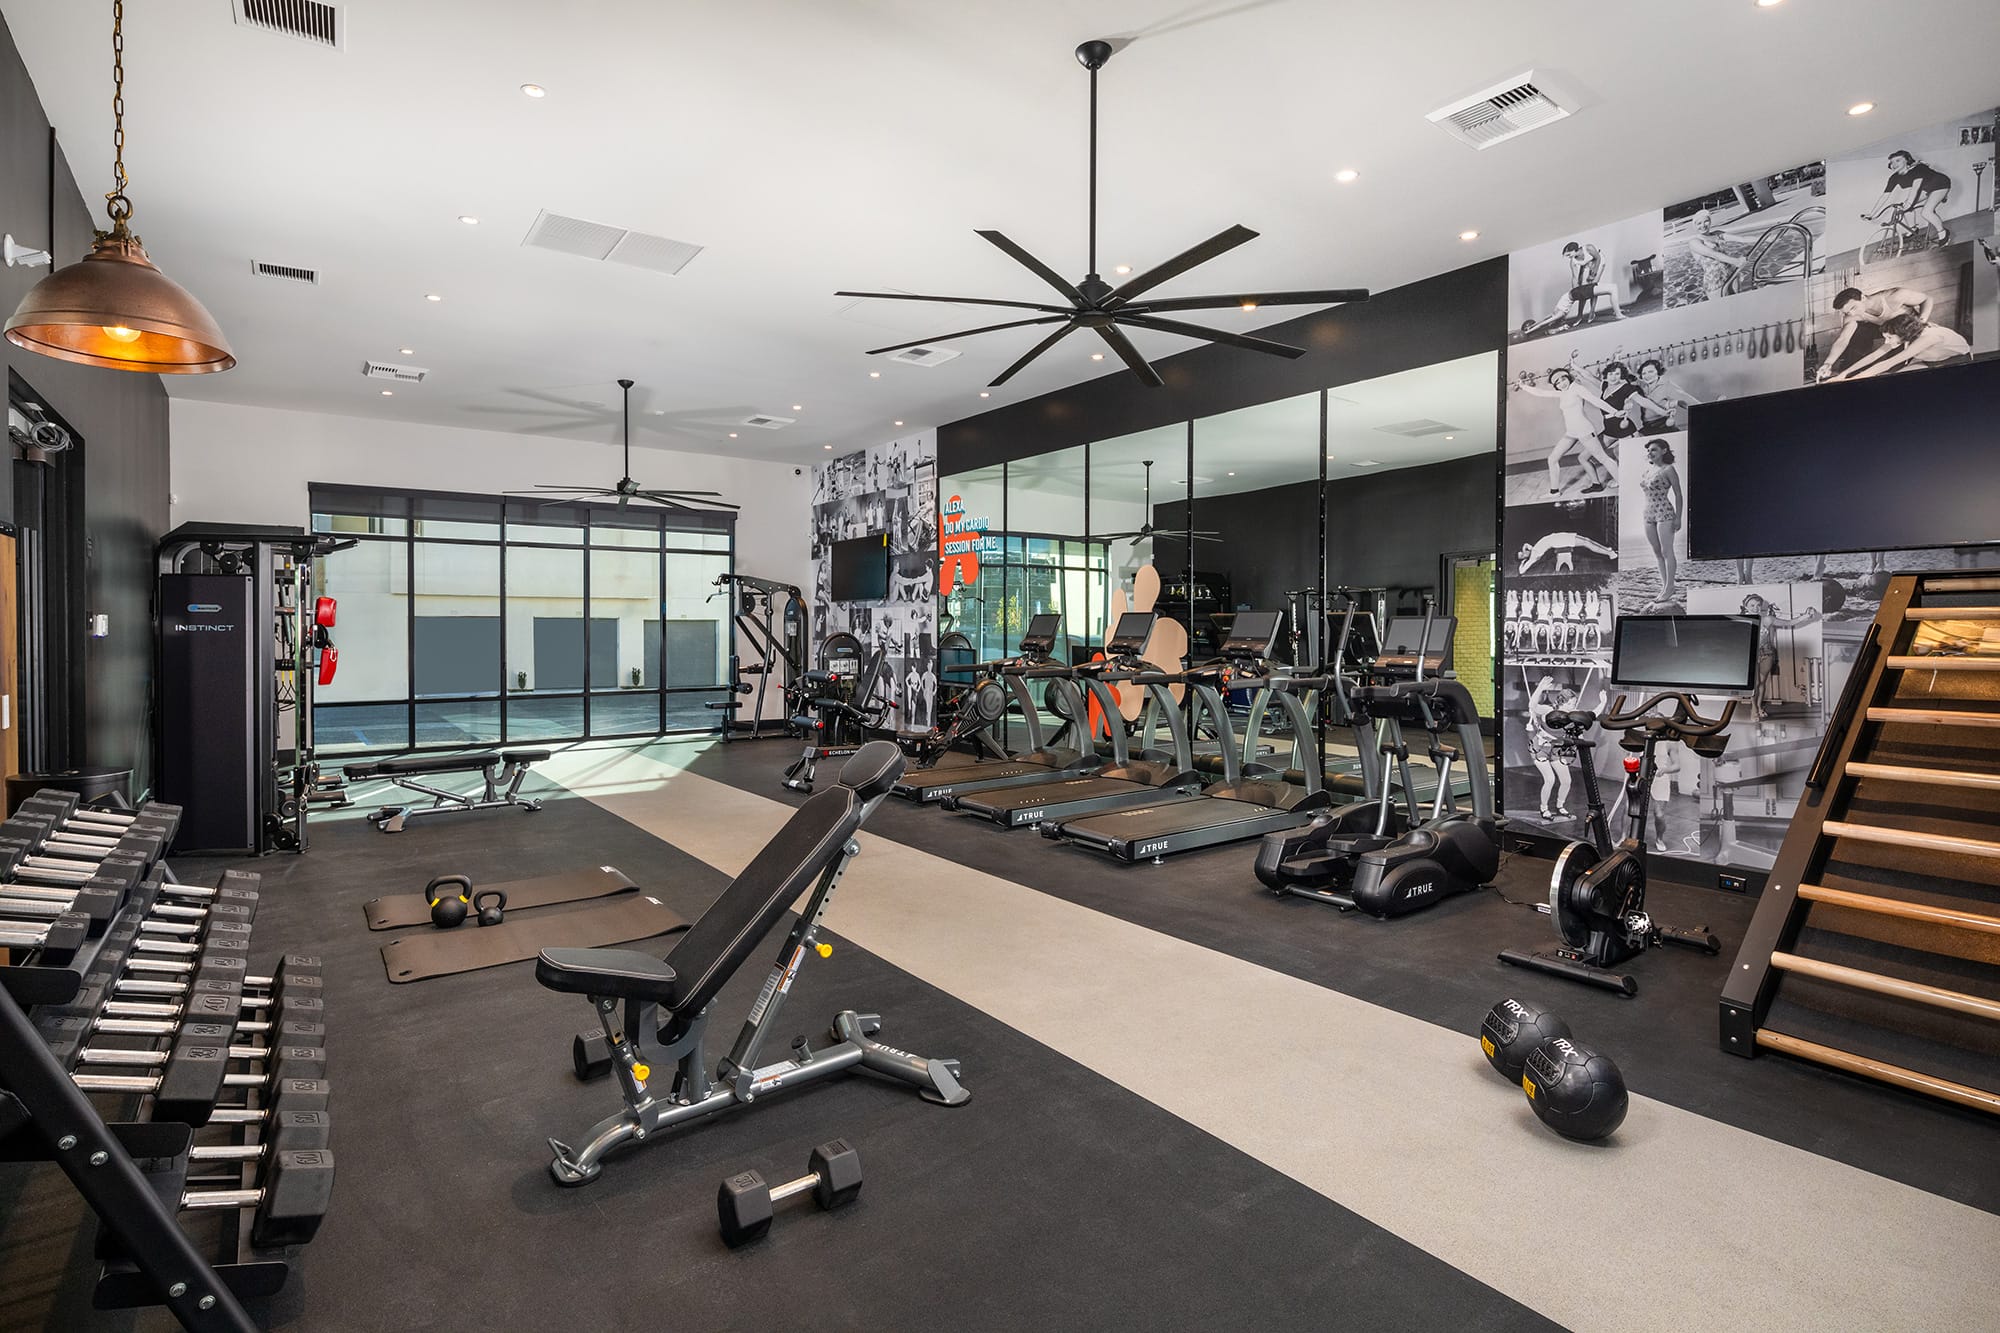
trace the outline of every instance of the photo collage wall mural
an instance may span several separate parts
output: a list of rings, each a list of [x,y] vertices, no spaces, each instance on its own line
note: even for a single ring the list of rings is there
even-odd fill
[[[928,432],[832,459],[814,468],[811,599],[816,615],[812,653],[817,666],[825,636],[839,631],[855,634],[866,653],[879,646],[885,653],[886,694],[896,702],[882,725],[898,731],[921,731],[933,726],[937,693],[935,611],[938,558],[935,436]],[[833,542],[887,532],[892,566],[887,600],[879,602],[836,602],[832,600],[830,548]]]
[[[1797,165],[1511,255],[1502,626],[1503,803],[1508,814],[1570,837],[1583,836],[1584,793],[1542,719],[1551,707],[1606,708],[1613,617],[1619,613],[1754,614],[1763,626],[1756,698],[1739,706],[1726,755],[1705,761],[1682,746],[1662,747],[1649,845],[1669,854],[1759,870],[1772,864],[1816,749],[1891,571],[1947,568],[1979,558],[1945,549],[1708,562],[1687,559],[1686,432],[1690,405],[1887,374],[1911,373],[2000,350],[2000,242],[1995,238],[1996,112],[1989,109],[1824,162]],[[1610,743],[1596,749],[1614,836],[1623,836],[1622,750]]]

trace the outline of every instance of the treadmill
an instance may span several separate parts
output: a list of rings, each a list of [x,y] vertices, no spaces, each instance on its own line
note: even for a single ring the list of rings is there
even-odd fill
[[[1282,626],[1282,614],[1268,611],[1238,612],[1219,660],[1187,674],[1199,709],[1206,712],[1220,740],[1226,767],[1222,781],[1195,798],[1161,801],[1038,826],[1043,836],[1100,850],[1122,862],[1158,861],[1168,855],[1260,837],[1266,833],[1305,825],[1332,801],[1324,786],[1313,695],[1326,681],[1317,677],[1280,675],[1268,664]],[[1294,765],[1304,779],[1298,784],[1287,782],[1282,769],[1244,761],[1241,755],[1254,754],[1263,713],[1274,701],[1292,727]],[[1254,709],[1240,755],[1223,690],[1257,686],[1265,696]]]
[[[982,817],[1006,828],[1017,828],[1052,820],[1059,822],[1095,812],[1193,797],[1206,779],[1191,764],[1191,738],[1179,704],[1167,689],[1182,676],[1156,670],[1140,657],[1157,621],[1156,612],[1124,612],[1114,627],[1102,661],[1081,664],[1075,669],[1085,691],[1107,720],[1112,761],[1092,774],[976,793],[956,792],[941,799],[942,808]],[[1132,757],[1117,698],[1109,687],[1115,683],[1135,683],[1146,691],[1146,705],[1137,730],[1144,744],[1138,756]],[[1162,751],[1151,744],[1162,724],[1167,727],[1169,748]]]
[[[1053,613],[1032,615],[1022,638],[1018,657],[980,664],[999,675],[1013,695],[1028,735],[1028,748],[1004,760],[952,761],[908,770],[892,790],[894,795],[922,804],[936,803],[948,795],[1043,783],[1055,777],[1093,772],[1103,762],[1095,751],[1082,694],[1072,669],[1054,662],[1052,653],[1061,631],[1061,615]],[[1027,682],[1045,680],[1064,706],[1053,709],[1064,721],[1053,738],[1046,737],[1040,707]]]

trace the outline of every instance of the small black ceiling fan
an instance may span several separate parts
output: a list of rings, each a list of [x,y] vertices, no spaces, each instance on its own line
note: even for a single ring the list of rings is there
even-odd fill
[[[1078,328],[1092,330],[1147,384],[1160,387],[1165,381],[1122,331],[1121,324],[1293,358],[1304,355],[1304,349],[1249,335],[1230,333],[1162,317],[1163,312],[1284,305],[1321,305],[1367,300],[1367,289],[1343,289],[1261,292],[1139,300],[1144,293],[1256,237],[1258,233],[1238,224],[1113,289],[1097,271],[1097,73],[1115,52],[1109,41],[1093,40],[1076,47],[1075,57],[1090,72],[1089,271],[1081,282],[1073,284],[997,230],[980,230],[976,233],[1038,276],[1067,300],[1069,305],[886,292],[836,291],[837,296],[1018,308],[1038,312],[1035,316],[870,350],[870,356],[1006,329],[1053,324],[1061,325],[1001,373],[988,387],[1001,385]]]
[[[1154,464],[1154,460],[1141,460],[1145,471],[1145,512],[1147,520],[1139,530],[1101,534],[1091,534],[1091,539],[1111,541],[1129,538],[1133,546],[1156,537],[1174,540],[1220,541],[1220,532],[1193,530],[1156,528],[1150,521],[1153,511],[1150,499],[1150,469]]]
[[[719,500],[720,492],[646,488],[639,485],[630,474],[630,393],[635,381],[621,378],[617,382],[623,395],[623,474],[614,487],[539,484],[531,490],[507,491],[507,495],[535,496],[545,505],[577,502],[596,497],[616,497],[618,507],[624,509],[632,499],[645,500],[669,509],[693,512],[740,509],[737,505]]]

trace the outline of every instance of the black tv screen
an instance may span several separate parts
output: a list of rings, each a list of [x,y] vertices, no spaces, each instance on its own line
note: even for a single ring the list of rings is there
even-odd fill
[[[862,602],[887,600],[889,593],[890,565],[889,540],[885,532],[836,542],[831,547],[830,598],[838,602]]]
[[[2000,540],[2000,358],[1980,362],[1821,385],[1690,408],[1686,475],[1689,554],[1698,560],[1990,544]]]
[[[1718,615],[1617,616],[1610,681],[1617,685],[1686,691],[1746,692],[1754,686],[1761,625],[1756,618]]]

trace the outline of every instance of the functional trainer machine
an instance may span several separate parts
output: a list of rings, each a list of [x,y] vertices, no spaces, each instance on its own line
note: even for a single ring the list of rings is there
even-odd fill
[[[828,899],[859,848],[859,828],[903,773],[904,758],[892,742],[869,742],[843,766],[838,785],[811,797],[680,939],[664,961],[641,951],[621,949],[550,949],[540,954],[535,977],[545,988],[587,996],[601,1029],[577,1037],[574,1059],[579,1076],[588,1077],[605,1067],[617,1078],[624,1105],[594,1127],[577,1148],[551,1138],[553,1178],[562,1185],[577,1186],[598,1178],[606,1155],[628,1145],[656,1142],[672,1129],[859,1067],[911,1085],[932,1103],[955,1107],[969,1100],[953,1060],[926,1059],[874,1042],[881,1018],[845,1009],[832,1020],[828,1045],[816,1051],[800,1036],[790,1058],[759,1067],[759,1053],[805,958],[832,952],[817,936]],[[810,884],[812,889],[730,1051],[711,1073],[704,1047],[709,1005],[750,954],[770,935]],[[653,1063],[674,1068],[670,1086],[653,1090]]]
[[[759,660],[745,665],[735,651],[730,654],[730,698],[708,703],[707,708],[729,714],[722,735],[727,741],[733,733],[736,713],[743,707],[738,698],[752,690],[742,676],[756,675],[750,739],[760,739],[767,686],[772,673],[780,673],[782,694],[789,699],[800,687],[806,660],[806,647],[811,637],[811,613],[800,587],[739,573],[722,573],[713,580],[719,595],[729,595],[732,601],[732,619],[737,630],[758,655]]]

